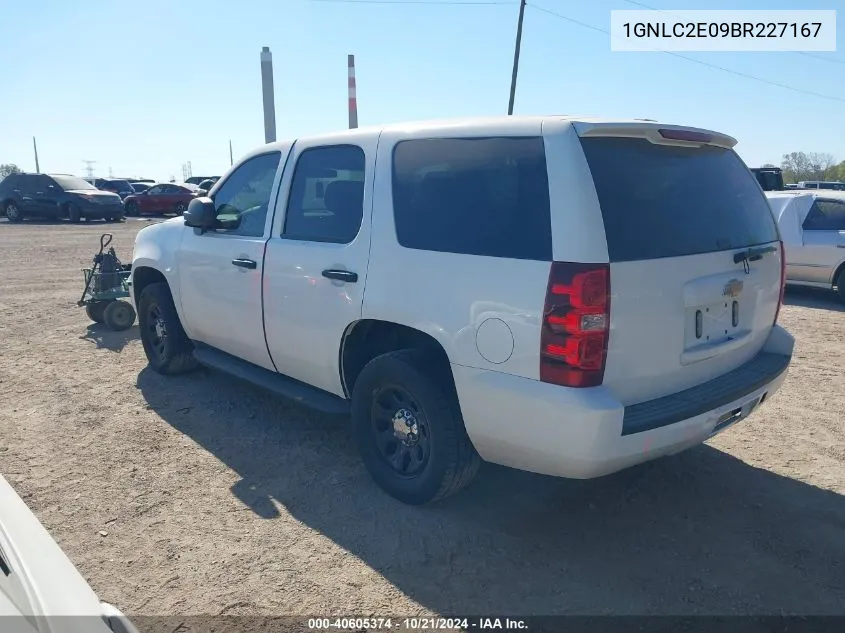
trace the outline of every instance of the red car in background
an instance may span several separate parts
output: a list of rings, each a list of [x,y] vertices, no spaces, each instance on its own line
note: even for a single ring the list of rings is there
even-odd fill
[[[182,215],[190,202],[198,193],[197,189],[191,185],[167,183],[159,183],[144,191],[127,196],[124,200],[125,212],[127,216],[148,215],[161,215],[171,213],[177,215]]]

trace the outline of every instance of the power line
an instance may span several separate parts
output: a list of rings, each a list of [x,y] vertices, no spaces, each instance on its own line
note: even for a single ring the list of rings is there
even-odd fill
[[[845,61],[828,57],[804,51],[784,51],[832,63],[845,64]],[[669,15],[674,15],[674,12],[656,8],[635,0],[622,0],[628,3],[635,6]]]
[[[445,6],[452,5],[458,5],[471,6],[476,5],[480,6],[491,5],[513,5],[513,1],[499,0],[481,0],[477,1],[465,0],[443,0],[439,1],[433,0],[309,0],[312,2],[335,3],[362,4],[399,5],[421,5],[434,6],[441,5]]]
[[[653,52],[659,52],[703,66],[776,87],[807,95],[834,101],[845,103],[845,98],[838,97],[799,88],[770,80],[757,76],[696,59],[671,51],[660,49],[653,49]],[[610,31],[566,16],[537,5],[532,2],[528,6],[548,14],[581,26],[613,37]]]

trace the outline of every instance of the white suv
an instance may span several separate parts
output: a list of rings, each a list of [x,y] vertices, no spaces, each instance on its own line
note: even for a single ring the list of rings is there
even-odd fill
[[[153,370],[173,375],[203,363],[327,411],[351,412],[353,433],[366,467],[380,487],[405,503],[420,504],[457,492],[471,480],[481,459],[539,473],[576,478],[593,478],[693,446],[742,418],[780,388],[792,356],[793,338],[776,323],[783,290],[783,249],[768,203],[752,174],[733,151],[734,139],[714,132],[642,121],[607,121],[553,117],[410,123],[263,145],[235,165],[204,198],[193,200],[184,216],[140,230],[134,248],[133,281],[144,348]]]

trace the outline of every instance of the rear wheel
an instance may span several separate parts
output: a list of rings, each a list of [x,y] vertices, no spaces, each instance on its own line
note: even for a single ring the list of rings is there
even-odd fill
[[[193,355],[193,346],[182,327],[168,287],[165,283],[153,283],[143,289],[138,304],[142,344],[150,366],[156,372],[167,375],[172,375],[186,372],[196,368],[197,363]]]
[[[837,291],[838,296],[841,301],[845,304],[845,267],[838,275],[836,279]]]
[[[10,222],[20,222],[22,219],[22,215],[19,208],[16,203],[11,201],[6,204],[5,209],[5,214],[7,218]]]
[[[182,216],[186,209],[186,206],[184,202],[179,202],[174,206],[174,211],[177,216]]]
[[[466,433],[456,395],[448,371],[439,360],[418,350],[400,350],[379,356],[366,365],[355,382],[352,399],[352,417],[354,433],[363,462],[376,483],[388,494],[407,504],[420,505],[449,496],[467,486],[478,470],[480,459]]]
[[[103,318],[106,325],[111,329],[115,331],[120,331],[125,330],[132,326],[136,317],[136,313],[132,305],[125,301],[117,300],[106,303],[103,313]]]
[[[104,312],[109,302],[107,301],[97,301],[86,304],[85,310],[89,319],[97,323],[104,323]]]

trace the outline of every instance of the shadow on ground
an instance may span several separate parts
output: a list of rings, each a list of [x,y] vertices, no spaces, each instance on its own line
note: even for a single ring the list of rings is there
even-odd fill
[[[795,286],[788,286],[784,295],[784,302],[786,305],[834,311],[845,312],[845,304],[839,298],[837,293],[825,289]]]
[[[95,323],[88,326],[85,335],[78,338],[95,343],[97,348],[110,350],[116,352],[121,352],[126,345],[132,341],[139,340],[140,336],[137,325],[122,331],[114,331],[103,324]]]
[[[840,495],[754,467],[707,445],[600,480],[574,481],[548,478],[485,464],[472,486],[457,496],[431,506],[416,508],[400,505],[377,489],[359,463],[345,421],[317,416],[279,401],[277,415],[258,390],[211,371],[175,378],[164,378],[145,368],[137,383],[148,403],[165,420],[237,472],[242,479],[231,490],[260,519],[273,520],[279,503],[295,518],[329,538],[377,571],[406,595],[438,613],[580,614],[840,614],[845,612],[845,501]],[[263,414],[255,414],[254,402],[263,400]],[[233,403],[223,416],[219,409]]]

